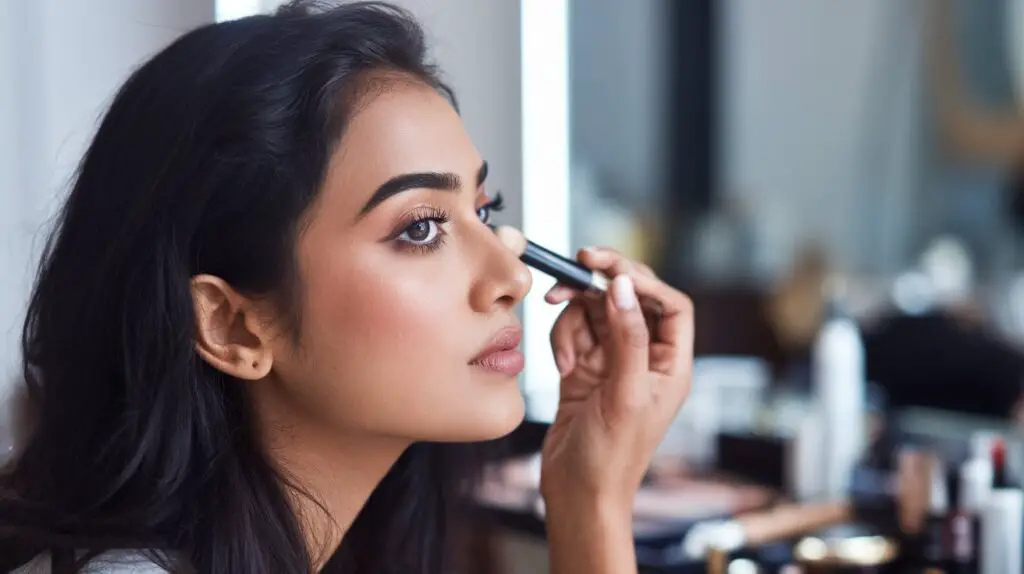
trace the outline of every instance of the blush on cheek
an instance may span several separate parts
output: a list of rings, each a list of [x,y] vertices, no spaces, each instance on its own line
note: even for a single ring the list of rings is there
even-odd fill
[[[363,280],[347,285],[342,298],[340,289],[332,298],[330,316],[337,319],[339,328],[350,330],[370,339],[385,337],[391,338],[392,343],[410,337],[414,339],[436,336],[436,331],[444,325],[444,317],[449,310],[453,293],[447,293],[447,302],[438,281],[430,281],[398,275],[373,277],[364,275]]]
[[[452,286],[452,274],[440,274],[436,269],[387,254],[374,260],[352,257],[345,261],[347,269],[319,269],[316,293],[311,292],[307,310],[317,327],[321,345],[330,347],[335,356],[344,356],[351,362],[342,369],[390,371],[390,365],[399,362],[419,371],[419,378],[431,375],[432,370],[469,360],[477,334],[463,332],[473,324],[465,299],[465,290]],[[442,377],[446,373],[433,373]]]
[[[476,411],[491,412],[487,419],[502,419],[480,403],[487,403],[505,413],[518,399],[515,385],[500,393],[491,385],[480,385],[479,373],[467,364],[493,334],[494,326],[474,312],[469,303],[472,270],[455,248],[426,256],[399,255],[370,242],[345,244],[304,270],[305,296],[303,315],[305,350],[302,376],[296,380],[308,409],[337,429],[345,428],[432,441],[450,430],[453,420],[473,421]]]

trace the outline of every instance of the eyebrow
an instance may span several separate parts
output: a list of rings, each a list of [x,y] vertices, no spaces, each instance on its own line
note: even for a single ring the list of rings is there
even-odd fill
[[[456,174],[448,172],[423,172],[403,174],[393,177],[378,188],[362,208],[359,214],[359,218],[363,217],[379,205],[394,195],[413,189],[430,189],[442,191],[458,192],[461,187],[461,178]],[[487,177],[489,169],[485,160],[479,168],[476,179],[476,187],[482,186]]]

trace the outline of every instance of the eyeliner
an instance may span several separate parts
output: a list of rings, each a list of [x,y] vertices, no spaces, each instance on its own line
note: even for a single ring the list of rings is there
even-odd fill
[[[596,291],[602,293],[606,293],[608,289],[608,279],[602,274],[592,271],[581,264],[565,257],[527,240],[525,249],[520,258],[524,263],[554,278],[560,283],[581,291]]]
[[[580,291],[589,291],[601,293],[607,293],[609,285],[609,279],[603,274],[591,270],[578,262],[556,253],[525,238],[518,230],[514,230],[517,240],[521,240],[523,249],[520,258],[525,264],[552,277],[562,284]],[[489,225],[494,232],[498,231],[495,226]]]

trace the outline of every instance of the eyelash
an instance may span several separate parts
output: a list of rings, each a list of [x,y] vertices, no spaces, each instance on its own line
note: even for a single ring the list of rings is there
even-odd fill
[[[487,214],[486,217],[481,217],[481,221],[485,223],[490,223],[491,214],[502,211],[505,207],[503,195],[499,190],[492,199],[476,210],[479,212],[486,210]]]
[[[399,226],[391,239],[402,249],[417,253],[430,253],[438,250],[444,243],[446,234],[440,227],[449,222],[451,218],[449,213],[443,209],[432,207],[427,207],[409,215]],[[406,234],[413,226],[423,222],[433,221],[438,227],[435,239],[428,243],[418,243],[401,239],[402,235]],[[484,223],[489,223],[493,213],[502,211],[505,207],[503,195],[498,191],[492,199],[477,209],[478,214],[485,212],[479,219]]]

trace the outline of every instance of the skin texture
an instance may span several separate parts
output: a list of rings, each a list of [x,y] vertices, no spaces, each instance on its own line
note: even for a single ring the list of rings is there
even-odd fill
[[[513,430],[523,417],[523,404],[514,375],[498,373],[470,364],[498,335],[518,329],[514,309],[531,287],[531,277],[515,251],[485,225],[488,196],[478,181],[482,160],[452,107],[432,89],[403,81],[362,103],[343,136],[318,199],[308,215],[297,245],[301,291],[301,325],[296,340],[286,319],[268,300],[245,297],[214,275],[192,278],[198,325],[196,347],[205,362],[249,383],[267,446],[276,462],[323,507],[300,495],[293,498],[317,569],[324,564],[373,490],[404,449],[416,441],[470,441],[496,438]],[[562,378],[562,404],[545,446],[543,492],[547,502],[553,572],[628,572],[635,569],[630,523],[632,499],[654,450],[688,390],[692,348],[692,315],[687,298],[658,280],[649,269],[607,249],[581,253],[583,264],[617,277],[610,297],[588,299],[558,287],[547,299],[557,305],[571,299],[551,335]],[[442,172],[457,175],[461,184],[453,191],[413,189],[394,195],[363,215],[364,207],[380,186],[398,175],[416,172]],[[655,301],[662,312],[656,320],[646,320],[636,296]],[[437,249],[421,249],[412,244],[437,231],[443,238]],[[449,220],[435,227],[423,221],[443,215]]]
[[[519,328],[514,309],[532,285],[529,272],[480,219],[479,208],[492,200],[476,182],[483,160],[469,139],[455,110],[431,88],[405,82],[361,105],[349,125],[297,245],[302,302],[299,345],[287,330],[287,322],[265,300],[248,299],[214,276],[199,276],[193,282],[200,326],[199,352],[209,364],[251,383],[251,391],[271,449],[283,467],[330,510],[330,518],[299,498],[317,555],[328,555],[380,479],[408,445],[417,440],[464,441],[491,439],[510,432],[522,419],[524,407],[515,377],[491,372],[469,364],[500,331]],[[413,189],[392,196],[361,217],[363,207],[380,185],[396,176],[416,172],[446,172],[458,175],[462,186],[456,191]],[[427,237],[440,231],[443,240],[436,250],[421,249],[423,234],[390,239],[415,221],[439,216],[443,211],[448,223],[426,223]]]
[[[658,279],[648,266],[630,261],[612,249],[582,249],[577,258],[587,267],[614,278],[608,297],[577,293],[557,284],[545,297],[552,305],[569,301],[551,332],[552,347],[561,376],[560,407],[543,447],[541,488],[546,504],[552,573],[567,574],[574,572],[613,573],[636,571],[631,523],[633,498],[659,443],[688,393],[692,376],[693,311],[690,299]],[[656,316],[643,310],[657,307]]]

